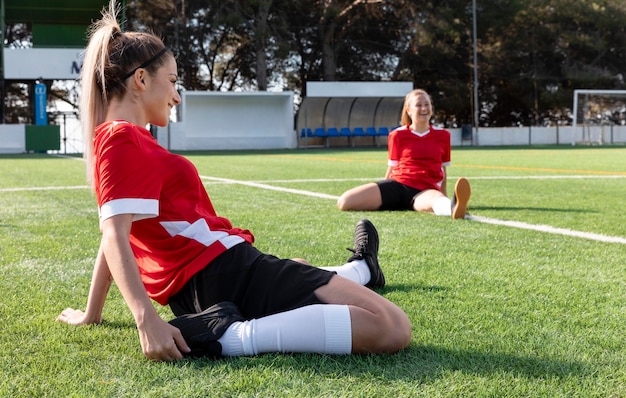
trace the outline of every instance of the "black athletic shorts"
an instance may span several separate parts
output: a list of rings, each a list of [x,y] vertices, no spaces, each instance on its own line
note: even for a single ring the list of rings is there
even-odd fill
[[[246,319],[256,318],[293,309],[307,305],[323,303],[314,295],[315,289],[328,283],[335,273],[287,259],[280,259],[271,255],[264,254],[248,243],[241,243],[227,250],[194,276],[190,280],[178,293],[171,297],[168,304],[176,316],[192,313],[198,313],[219,302],[230,301],[234,303]]]
[[[377,184],[380,190],[382,199],[382,204],[379,210],[413,210],[413,205],[415,198],[421,191],[390,179],[378,181]]]

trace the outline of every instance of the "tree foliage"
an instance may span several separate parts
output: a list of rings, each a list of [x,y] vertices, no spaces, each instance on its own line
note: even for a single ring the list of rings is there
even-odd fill
[[[568,123],[574,88],[624,89],[624,72],[626,68],[626,1],[616,0],[477,0],[477,44],[472,41],[472,2],[464,0],[232,0],[127,0],[126,29],[152,30],[161,36],[177,55],[181,89],[226,91],[239,90],[292,90],[304,96],[307,81],[374,81],[387,80],[410,81],[432,93],[437,122],[452,127],[473,121],[473,51],[476,44],[477,53],[480,123],[484,126],[503,126],[535,124]],[[28,34],[21,26],[8,26],[5,30],[5,44],[20,45]],[[22,95],[18,86],[14,94]]]
[[[626,33],[624,29],[626,20],[623,3],[617,1],[588,1],[566,0],[557,1],[531,0],[523,3],[507,25],[490,28],[485,34],[489,44],[488,48],[481,47],[482,81],[486,90],[482,91],[483,99],[495,105],[489,115],[488,122],[495,125],[526,124],[547,124],[563,117],[567,108],[571,106],[573,89],[580,88],[620,89],[624,87],[622,72],[626,63]]]

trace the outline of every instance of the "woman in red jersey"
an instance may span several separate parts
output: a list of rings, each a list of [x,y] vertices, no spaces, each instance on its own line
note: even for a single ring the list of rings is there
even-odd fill
[[[383,287],[386,280],[378,264],[378,233],[367,219],[357,223],[354,235],[354,253],[343,266],[320,268],[262,253],[253,246],[254,236],[250,231],[233,226],[229,220],[217,215],[194,165],[185,157],[171,153],[160,146],[145,127],[149,124],[161,126],[167,125],[171,109],[182,101],[176,89],[177,65],[172,52],[153,34],[121,31],[116,19],[118,11],[115,0],[111,0],[108,9],[92,28],[81,75],[81,117],[86,136],[85,153],[89,178],[96,194],[102,237],[96,259],[85,311],[67,308],[57,317],[58,321],[73,325],[100,324],[109,287],[115,282],[135,320],[143,353],[150,360],[174,360],[187,356],[227,356],[254,355],[266,352],[310,352],[330,354],[370,353],[392,353],[407,347],[410,341],[411,328],[407,315],[393,303],[371,289]],[[170,307],[176,317],[168,322],[161,319],[150,300]]]
[[[455,219],[461,219],[465,217],[471,191],[469,183],[466,178],[459,178],[455,184],[454,195],[451,201],[447,196],[447,178],[446,167],[450,166],[451,154],[450,133],[446,130],[433,126],[430,122],[433,112],[430,96],[424,90],[416,89],[406,95],[403,107],[401,126],[390,133],[388,140],[388,168],[384,180],[355,187],[342,194],[337,203],[339,210],[412,210],[424,212],[433,212],[437,215],[450,216]]]

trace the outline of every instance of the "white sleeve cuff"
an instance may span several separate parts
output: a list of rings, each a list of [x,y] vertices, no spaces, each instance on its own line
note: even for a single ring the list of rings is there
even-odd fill
[[[133,214],[133,221],[149,218],[156,217],[159,215],[159,205],[158,200],[154,199],[126,198],[122,199],[117,199],[104,203],[99,209],[99,217],[101,222],[113,216],[123,214]]]

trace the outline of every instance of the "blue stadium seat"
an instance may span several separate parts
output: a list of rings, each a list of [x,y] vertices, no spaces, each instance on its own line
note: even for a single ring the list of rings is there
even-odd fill
[[[334,127],[329,127],[327,131],[329,137],[335,137],[339,136],[339,131],[338,129]]]
[[[389,129],[386,127],[380,127],[378,130],[378,135],[381,136],[388,136],[389,132]]]
[[[321,127],[317,127],[319,128],[315,128],[313,136],[316,137],[320,137],[324,138],[328,136],[328,135],[325,129]]]
[[[313,137],[313,132],[311,128],[303,128],[301,129],[300,138],[300,143],[304,143],[303,144],[306,149],[308,143],[308,139],[312,137]]]
[[[319,127],[314,129],[314,137],[321,138],[322,138],[324,147],[325,146],[328,146],[328,142],[327,142],[329,135],[328,131],[324,128],[323,127]]]
[[[349,147],[350,146],[354,146],[354,143],[352,139],[352,131],[347,127],[341,127],[339,131],[339,135],[342,137],[347,137]]]
[[[377,137],[378,133],[376,128],[374,127],[367,127],[365,130],[365,135],[368,136],[373,137],[373,144],[376,145],[378,144],[377,139]]]
[[[365,136],[365,132],[363,128],[361,127],[355,127],[353,130],[353,135],[356,136]]]

